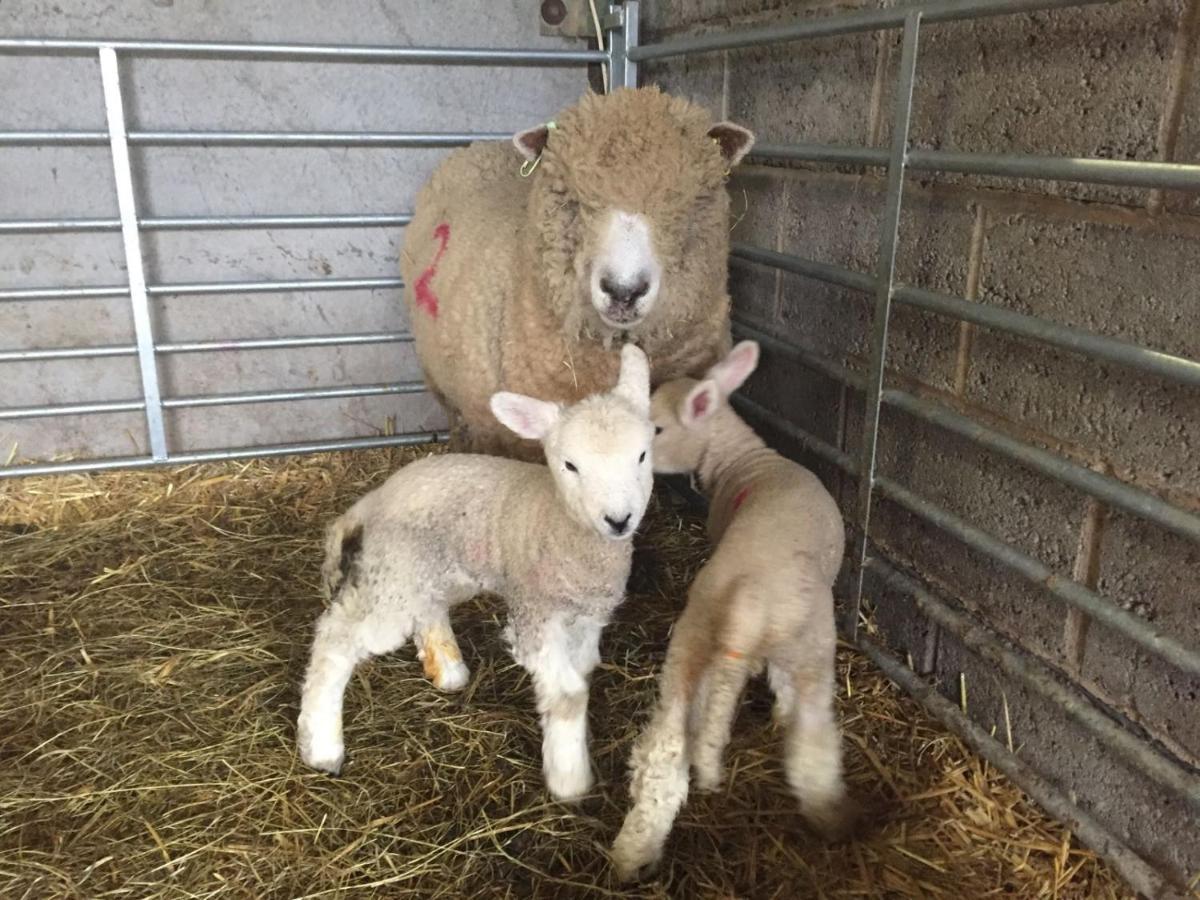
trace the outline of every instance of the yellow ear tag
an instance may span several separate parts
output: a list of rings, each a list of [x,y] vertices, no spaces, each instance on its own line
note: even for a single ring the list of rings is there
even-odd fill
[[[539,153],[537,157],[532,160],[526,160],[522,165],[520,169],[520,174],[522,178],[527,178],[531,176],[537,168],[540,163],[543,153]],[[556,123],[552,121],[546,123],[546,127],[548,131],[552,131],[556,129]]]

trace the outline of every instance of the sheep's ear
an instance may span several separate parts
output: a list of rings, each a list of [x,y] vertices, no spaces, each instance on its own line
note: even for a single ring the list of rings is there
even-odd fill
[[[513,138],[513,144],[526,160],[531,162],[537,159],[545,147],[550,130],[548,124],[542,124],[516,133]]]
[[[738,343],[724,359],[713,366],[706,375],[715,382],[726,397],[735,392],[756,369],[760,355],[759,345],[754,340],[747,340]]]
[[[727,167],[731,168],[742,160],[751,149],[755,140],[754,134],[746,128],[727,121],[723,121],[714,125],[708,132],[708,136],[717,143],[726,161]]]
[[[679,419],[686,428],[690,428],[706,420],[716,409],[720,402],[720,394],[716,382],[710,379],[706,379],[695,385],[686,395],[679,411]]]
[[[506,392],[498,392],[491,397],[490,406],[493,413],[502,424],[521,437],[534,440],[543,440],[558,420],[562,410],[558,405],[516,393]]]
[[[619,380],[614,392],[632,405],[640,414],[648,415],[650,406],[650,375],[649,362],[643,350],[632,344],[625,344],[621,352],[621,366]]]

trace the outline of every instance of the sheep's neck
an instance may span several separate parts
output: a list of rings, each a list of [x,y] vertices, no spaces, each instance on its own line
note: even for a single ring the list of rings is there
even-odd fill
[[[710,439],[697,470],[701,486],[710,502],[708,529],[710,537],[714,542],[719,541],[741,504],[753,490],[753,483],[764,468],[778,459],[778,455],[731,409],[724,407],[716,412],[710,427]]]
[[[769,456],[774,457],[775,453],[767,447],[764,441],[730,408],[722,408],[716,412],[710,426],[710,440],[702,456],[697,471],[703,491],[711,500],[732,486],[741,486],[741,482],[745,481],[755,463]]]

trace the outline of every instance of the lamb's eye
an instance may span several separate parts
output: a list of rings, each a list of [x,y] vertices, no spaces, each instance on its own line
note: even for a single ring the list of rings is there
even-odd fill
[[[566,469],[571,472],[577,473],[578,471],[577,467],[571,461],[566,461],[565,464]]]
[[[663,428],[662,426],[655,426],[655,434],[656,436],[662,433],[664,429]]]
[[[644,463],[646,458],[646,453],[644,450],[640,455],[639,459],[639,463]]]

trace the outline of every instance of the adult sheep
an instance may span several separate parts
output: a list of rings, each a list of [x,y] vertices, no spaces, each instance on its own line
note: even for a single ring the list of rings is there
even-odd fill
[[[484,142],[456,151],[440,165],[418,197],[401,256],[406,298],[418,356],[429,386],[449,414],[457,448],[536,460],[541,453],[538,444],[516,438],[495,420],[487,401],[502,389],[570,403],[603,390],[618,377],[620,344],[627,340],[641,345],[651,360],[653,384],[707,370],[731,347],[726,279],[730,203],[723,181],[754,143],[752,133],[734,124],[714,121],[702,107],[651,87],[588,95],[553,122],[518,133],[512,142]]]

